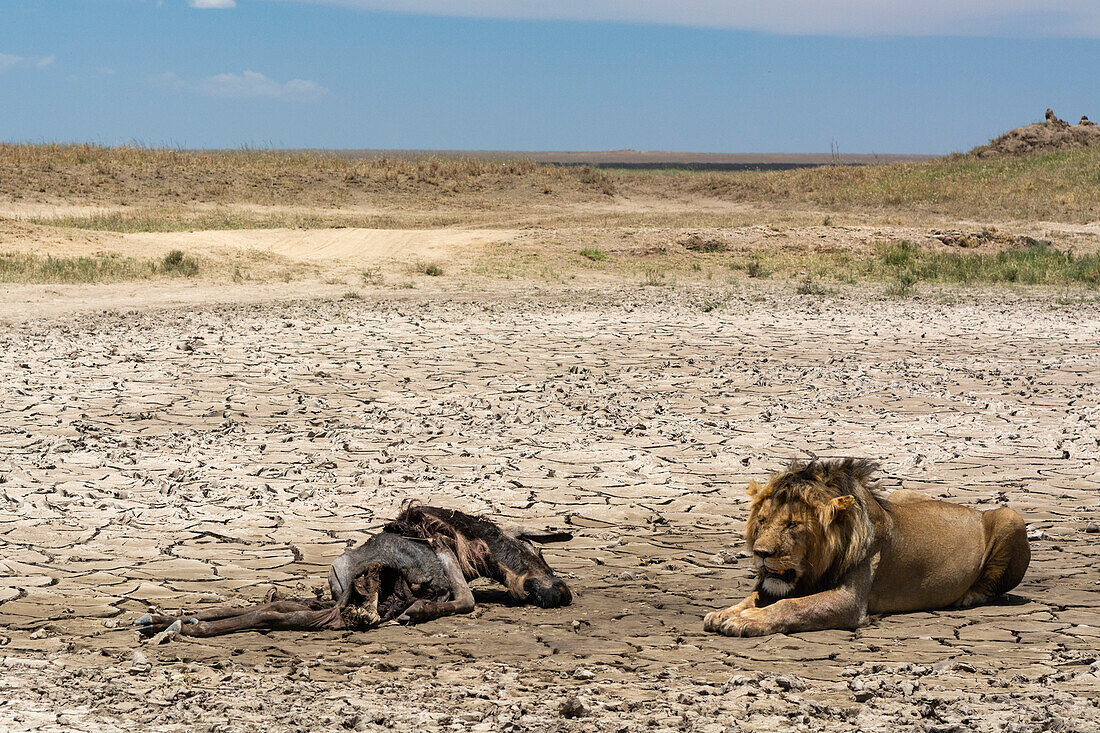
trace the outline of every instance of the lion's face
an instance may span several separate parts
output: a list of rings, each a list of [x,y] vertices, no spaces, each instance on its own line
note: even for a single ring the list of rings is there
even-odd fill
[[[790,500],[777,502],[773,497],[773,492],[754,483],[748,490],[754,499],[746,527],[746,544],[752,555],[758,578],[757,588],[771,596],[782,598],[791,595],[800,586],[812,585],[832,562],[835,549],[827,531],[837,512],[850,508],[853,503],[852,497],[846,496],[824,502]]]
[[[772,596],[783,598],[791,594],[800,578],[804,577],[809,569],[810,560],[808,556],[812,547],[820,543],[820,525],[807,507],[799,503],[778,504],[769,499],[753,504],[746,529],[746,542],[758,574],[758,587]]]

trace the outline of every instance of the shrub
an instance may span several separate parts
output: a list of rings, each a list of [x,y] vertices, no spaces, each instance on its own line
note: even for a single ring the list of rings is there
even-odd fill
[[[196,275],[199,269],[197,261],[192,258],[187,256],[182,250],[174,249],[165,255],[160,264],[160,271],[165,274],[174,275],[179,275],[188,277]]]

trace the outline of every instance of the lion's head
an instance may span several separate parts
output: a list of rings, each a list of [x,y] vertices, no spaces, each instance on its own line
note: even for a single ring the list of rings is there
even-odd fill
[[[878,466],[868,460],[850,459],[794,462],[785,471],[773,475],[764,486],[752,481],[748,488],[752,503],[746,527],[746,544],[753,557],[758,574],[757,590],[776,598],[807,594],[834,585],[844,573],[868,555],[873,541],[873,531],[868,509],[870,503],[876,502],[870,477]]]

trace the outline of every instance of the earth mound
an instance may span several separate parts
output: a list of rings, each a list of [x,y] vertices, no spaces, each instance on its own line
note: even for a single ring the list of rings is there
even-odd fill
[[[1046,152],[1087,147],[1100,144],[1100,126],[1083,115],[1077,126],[1060,119],[1048,107],[1044,122],[1030,124],[1010,131],[993,140],[988,144],[974,148],[971,153],[980,157],[1007,156],[1021,156],[1036,152]]]
[[[730,249],[729,244],[723,239],[718,237],[710,236],[700,232],[689,232],[676,237],[675,242],[689,250],[709,253],[726,251]]]

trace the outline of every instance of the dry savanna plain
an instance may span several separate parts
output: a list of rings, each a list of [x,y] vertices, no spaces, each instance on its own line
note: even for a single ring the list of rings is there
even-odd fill
[[[16,731],[618,731],[1097,731],[1100,723],[1100,148],[767,171],[647,170],[545,165],[523,160],[345,157],[323,154],[0,145],[0,729]],[[912,488],[982,509],[1008,504],[1025,516],[1034,559],[1026,578],[1008,597],[982,607],[875,617],[863,628],[741,639],[703,633],[703,614],[744,598],[754,581],[742,542],[749,482],[806,456],[878,459],[884,489]],[[575,602],[562,610],[514,605],[492,584],[479,585],[473,614],[362,632],[251,632],[211,639],[139,640],[131,621],[151,609],[192,611],[323,588],[329,562],[378,528],[411,498],[511,521],[571,528],[573,541],[546,547],[546,558],[570,584]]]

